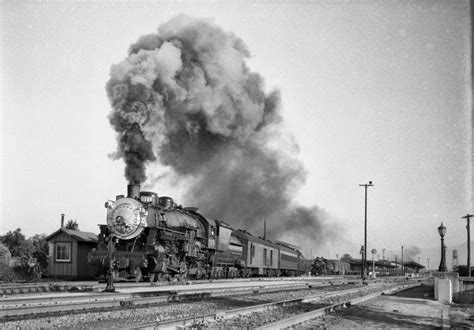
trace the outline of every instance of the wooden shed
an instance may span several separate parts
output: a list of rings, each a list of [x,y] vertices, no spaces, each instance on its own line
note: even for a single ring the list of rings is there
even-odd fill
[[[96,234],[77,230],[66,229],[62,227],[50,235],[46,239],[49,244],[49,259],[48,266],[49,276],[54,277],[68,279],[92,279],[93,277],[89,272],[87,258],[90,251],[97,246],[98,239]]]

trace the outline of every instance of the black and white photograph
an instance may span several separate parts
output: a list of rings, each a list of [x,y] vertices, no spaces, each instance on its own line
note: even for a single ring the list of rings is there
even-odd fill
[[[0,328],[243,328],[247,329],[322,328],[474,328],[474,261],[471,257],[471,221],[473,217],[473,63],[472,59],[474,4],[469,0],[179,0],[0,0],[0,173]]]

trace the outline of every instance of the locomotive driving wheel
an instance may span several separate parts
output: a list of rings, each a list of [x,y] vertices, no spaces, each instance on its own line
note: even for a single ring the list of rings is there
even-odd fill
[[[140,282],[142,280],[143,276],[142,272],[141,267],[137,266],[135,270],[135,282]]]
[[[196,280],[198,280],[202,278],[205,273],[201,268],[198,268],[196,271],[195,276]]]
[[[168,280],[168,275],[163,273],[158,273],[156,277],[158,282],[164,282]]]
[[[150,283],[152,283],[156,280],[156,276],[157,277],[155,273],[151,273],[148,279]]]

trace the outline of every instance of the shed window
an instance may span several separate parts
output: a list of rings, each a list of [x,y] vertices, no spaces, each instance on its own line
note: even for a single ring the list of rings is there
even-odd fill
[[[69,242],[56,242],[55,261],[62,262],[70,262],[71,260],[71,243]]]

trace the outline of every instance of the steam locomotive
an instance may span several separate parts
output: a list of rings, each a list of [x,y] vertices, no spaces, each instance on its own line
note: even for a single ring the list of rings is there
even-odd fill
[[[224,222],[207,218],[198,213],[196,207],[183,207],[178,205],[169,197],[160,197],[154,192],[140,191],[140,185],[128,185],[127,197],[120,195],[116,197],[116,201],[108,201],[104,204],[107,209],[107,225],[99,225],[100,231],[98,245],[88,256],[90,268],[98,279],[104,279],[110,269],[114,280],[142,281],[140,280],[157,281],[211,278],[229,278],[259,276],[294,276],[306,273],[310,270],[310,263],[295,246],[279,241],[273,242],[253,235],[245,230],[235,229]]]

